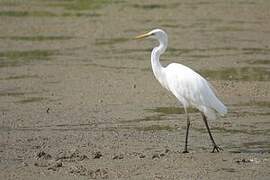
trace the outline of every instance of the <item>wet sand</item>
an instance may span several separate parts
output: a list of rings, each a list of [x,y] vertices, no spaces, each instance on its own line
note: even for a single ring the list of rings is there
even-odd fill
[[[211,0],[203,1],[173,0],[168,2],[158,1],[99,1],[95,0],[90,3],[84,0],[72,1],[10,1],[1,0],[0,5],[0,114],[0,179],[99,179],[269,179],[270,157],[270,47],[270,23],[269,2],[265,0],[257,1],[217,1]],[[216,142],[225,150],[219,153],[211,153],[212,146],[200,115],[197,111],[191,110],[191,123],[189,148],[190,154],[183,154],[186,123],[182,107],[173,96],[159,85],[153,76],[150,63],[150,50],[157,44],[152,40],[140,41],[131,40],[134,36],[158,27],[166,30],[169,36],[169,48],[161,58],[163,65],[175,62],[184,64],[199,72],[211,82],[216,89],[220,98],[227,106],[229,111],[226,117],[209,122]]]

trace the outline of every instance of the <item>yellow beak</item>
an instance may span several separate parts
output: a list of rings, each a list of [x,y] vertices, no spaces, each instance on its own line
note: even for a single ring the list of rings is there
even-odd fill
[[[142,39],[150,36],[152,34],[146,33],[145,34],[139,35],[134,38],[136,39]]]

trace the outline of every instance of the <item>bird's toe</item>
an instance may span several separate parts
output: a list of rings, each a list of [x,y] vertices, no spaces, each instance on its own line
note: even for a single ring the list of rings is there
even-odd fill
[[[215,151],[218,152],[222,151],[224,150],[220,147],[216,145],[214,145],[212,152],[213,154]]]
[[[189,151],[185,150],[181,153],[189,153]]]

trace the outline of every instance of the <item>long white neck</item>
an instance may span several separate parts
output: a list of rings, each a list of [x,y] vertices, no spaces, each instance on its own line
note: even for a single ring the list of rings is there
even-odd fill
[[[164,53],[167,47],[168,42],[167,37],[165,37],[160,40],[159,41],[159,46],[155,47],[152,51],[151,56],[151,63],[153,72],[157,80],[163,85],[164,80],[162,78],[164,77],[163,72],[164,67],[161,65],[159,59],[160,55]]]

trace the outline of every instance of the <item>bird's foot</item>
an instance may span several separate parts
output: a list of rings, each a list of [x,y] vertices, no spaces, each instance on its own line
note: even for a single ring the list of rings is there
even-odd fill
[[[214,145],[212,152],[213,154],[215,151],[218,152],[222,151],[224,150],[220,147],[216,145]]]
[[[181,153],[189,153],[189,151],[187,150],[185,150]]]

